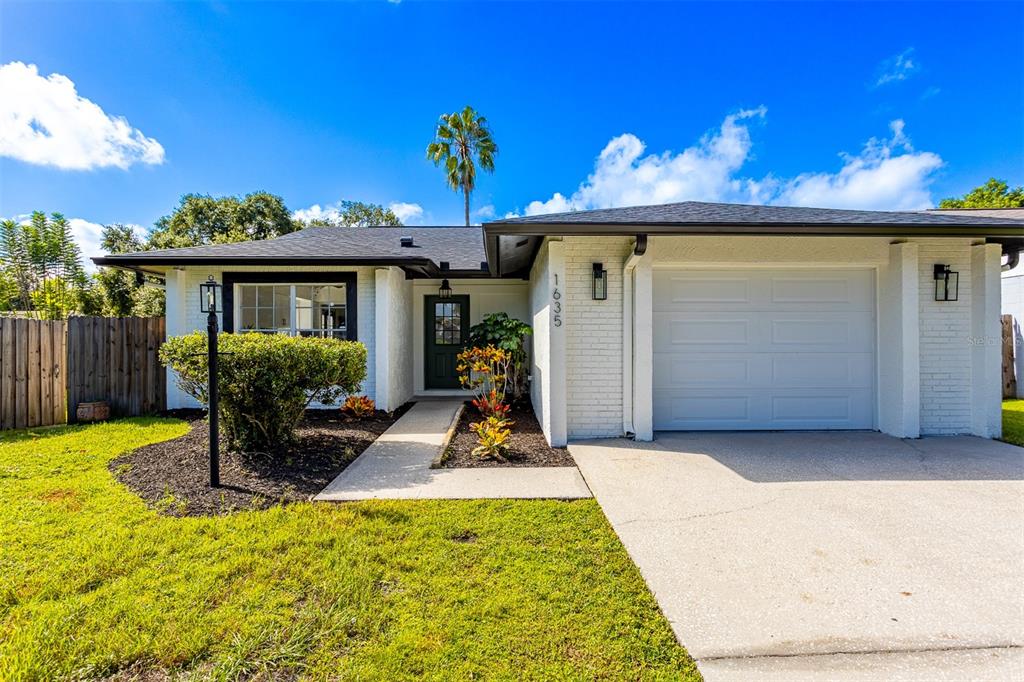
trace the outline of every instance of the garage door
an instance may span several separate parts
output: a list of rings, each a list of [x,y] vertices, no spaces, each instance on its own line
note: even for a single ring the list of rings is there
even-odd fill
[[[694,430],[869,429],[874,427],[875,325],[874,271],[867,270],[744,270],[700,271],[656,270],[654,285],[654,428],[661,430]]]

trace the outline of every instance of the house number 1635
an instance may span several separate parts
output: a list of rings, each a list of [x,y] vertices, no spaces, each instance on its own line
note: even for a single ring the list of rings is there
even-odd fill
[[[559,327],[562,326],[562,320],[560,314],[562,311],[562,307],[560,302],[561,294],[557,287],[558,287],[558,275],[554,274],[555,285],[551,293],[553,312],[554,314],[552,319],[555,327]]]

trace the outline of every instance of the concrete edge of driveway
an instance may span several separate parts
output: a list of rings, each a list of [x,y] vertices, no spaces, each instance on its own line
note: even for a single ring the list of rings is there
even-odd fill
[[[871,653],[838,653],[823,655],[811,655],[744,658],[706,659],[699,661],[699,669],[707,682],[747,682],[755,679],[761,682],[791,682],[808,679],[836,682],[876,682],[880,680],[897,680],[937,682],[968,680],[1004,681],[1009,682],[1022,679],[1024,675],[1024,649],[991,647],[957,650],[937,650]]]

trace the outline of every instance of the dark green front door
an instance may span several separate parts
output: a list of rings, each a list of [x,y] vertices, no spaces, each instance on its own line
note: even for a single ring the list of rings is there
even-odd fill
[[[468,340],[469,322],[469,295],[455,295],[448,298],[433,296],[425,296],[425,388],[430,389],[445,389],[460,388],[456,367],[458,354],[464,349]]]

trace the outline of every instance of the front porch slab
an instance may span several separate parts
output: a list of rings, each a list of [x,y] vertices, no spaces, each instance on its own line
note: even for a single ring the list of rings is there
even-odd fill
[[[437,455],[445,433],[461,404],[461,400],[430,400],[417,403],[319,494],[314,497],[314,501],[350,501],[370,499],[482,499],[486,498],[541,499],[578,499],[592,497],[591,492],[576,467],[457,469],[431,469],[431,463]]]

